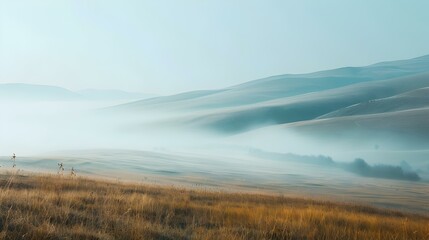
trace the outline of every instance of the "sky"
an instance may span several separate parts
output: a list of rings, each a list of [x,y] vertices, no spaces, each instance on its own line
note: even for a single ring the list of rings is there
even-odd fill
[[[142,0],[113,1],[109,0],[12,0],[0,0],[0,83],[28,83],[60,86],[73,90],[92,88],[125,90],[159,94],[170,94],[192,90],[221,88],[260,78],[287,73],[303,73],[346,66],[361,66],[387,60],[407,59],[429,54],[429,13],[429,1],[423,0],[353,0],[297,1],[217,0],[210,1],[198,0],[169,1],[165,0],[148,1]]]

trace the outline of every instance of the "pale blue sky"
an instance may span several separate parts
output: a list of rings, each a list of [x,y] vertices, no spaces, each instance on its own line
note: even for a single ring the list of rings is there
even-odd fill
[[[0,0],[0,82],[18,82],[55,85],[75,90],[90,88],[119,89],[164,94],[200,89],[220,88],[259,78],[286,73],[300,73],[346,66],[359,66],[386,60],[404,59],[429,54],[429,1],[423,0],[366,0],[284,1],[220,0],[206,1],[202,0],[174,1],[156,0],[152,1],[64,0],[23,1],[19,0]]]

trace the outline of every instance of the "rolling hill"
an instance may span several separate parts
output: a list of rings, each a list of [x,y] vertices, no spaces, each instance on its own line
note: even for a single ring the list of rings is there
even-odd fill
[[[152,98],[156,96],[157,95],[137,92],[128,92],[120,90],[110,89],[106,90],[94,89],[87,89],[83,90],[77,91],[77,93],[87,100],[138,100]]]
[[[417,89],[424,88],[429,86],[429,74],[421,74],[417,75],[387,80],[361,83],[334,89],[300,95],[293,97],[283,98],[247,106],[220,110],[193,116],[189,119],[189,123],[204,126],[224,132],[229,133],[236,133],[267,125],[281,124],[312,120],[355,104],[361,104],[373,101],[376,99],[386,98]],[[408,105],[415,106],[425,105],[423,100],[413,98],[408,100]]]
[[[346,86],[359,83],[383,80],[413,75],[429,71],[429,55],[408,60],[385,62],[363,67],[348,67],[306,74],[289,74],[270,77],[248,82],[238,85],[222,89],[214,90],[197,91],[139,101],[115,107],[116,110],[127,110],[133,112],[141,111],[146,109],[153,110],[160,110],[177,111],[186,110],[188,111],[216,109],[241,106],[258,103],[283,98],[296,96],[309,93],[322,91]]]
[[[29,101],[91,101],[95,100],[102,101],[127,100],[139,100],[153,97],[156,95],[134,92],[129,92],[118,90],[110,90],[88,89],[80,91],[72,91],[61,87],[45,85],[41,85],[18,83],[7,83],[3,84],[0,84],[0,101],[20,101],[22,102]]]
[[[429,55],[412,59],[379,63],[364,67],[349,67],[306,74],[283,75],[252,81],[223,89],[191,92],[170,96],[149,99],[112,107],[110,111],[125,111],[132,114],[145,114],[151,111],[169,113],[169,117],[162,124],[168,123],[180,127],[186,127],[202,129],[228,135],[241,133],[255,129],[279,124],[281,129],[288,128],[303,132],[325,132],[346,130],[350,129],[371,132],[379,132],[411,135],[419,139],[429,136],[429,125],[426,120],[429,116]]]
[[[341,109],[335,111],[319,117],[320,119],[325,118],[329,118],[345,116],[372,114],[388,112],[400,111],[410,109],[424,108],[429,107],[429,88],[427,87],[415,90],[390,97],[372,100],[367,102],[360,103]]]
[[[39,85],[16,83],[8,83],[6,84],[0,84],[0,100],[17,101],[63,101],[78,100],[82,97],[80,95],[64,88],[53,86],[43,85]]]

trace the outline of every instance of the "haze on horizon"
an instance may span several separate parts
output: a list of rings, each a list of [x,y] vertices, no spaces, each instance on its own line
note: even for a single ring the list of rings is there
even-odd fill
[[[429,53],[429,30],[426,25],[429,20],[429,1],[346,1],[334,0],[321,2],[301,1],[185,1],[179,3],[175,1],[53,1],[0,1],[0,83],[24,83],[54,85],[76,90],[91,88],[116,89],[162,94],[169,94],[200,89],[220,88],[260,78],[287,73],[302,73],[347,66],[360,66],[382,61],[412,58]]]

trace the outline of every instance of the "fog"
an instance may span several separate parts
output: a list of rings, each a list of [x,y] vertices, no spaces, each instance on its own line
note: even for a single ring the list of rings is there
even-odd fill
[[[103,114],[98,112],[100,108],[121,103],[122,102],[99,102],[71,101],[69,102],[25,102],[17,103],[9,102],[0,104],[0,110],[3,116],[0,120],[0,129],[2,134],[0,154],[5,155],[15,151],[21,155],[36,154],[51,151],[78,149],[107,148],[146,149],[157,147],[165,147],[175,142],[179,144],[176,139],[170,138],[175,135],[172,131],[168,133],[161,127],[154,129],[153,124],[160,118],[156,116],[125,117],[119,114]],[[181,134],[181,139],[187,138],[185,134]],[[167,116],[162,115],[162,120]]]
[[[379,138],[376,143],[359,140],[360,144],[354,144],[350,141],[339,140],[335,141],[331,138],[321,139],[321,135],[310,136],[285,128],[264,128],[239,134],[224,134],[188,124],[184,124],[183,120],[192,113],[186,112],[141,111],[139,112],[113,111],[108,107],[123,103],[118,101],[70,101],[6,102],[2,101],[0,105],[1,116],[0,121],[0,165],[3,170],[12,169],[10,157],[13,153],[17,154],[17,167],[24,171],[56,173],[57,163],[63,162],[67,169],[73,167],[82,175],[116,178],[126,180],[206,187],[231,191],[253,191],[300,195],[315,194],[329,198],[335,196],[364,202],[373,201],[368,197],[356,198],[356,194],[347,192],[349,187],[359,187],[360,183],[369,183],[373,185],[370,189],[361,189],[371,196],[383,190],[387,195],[396,194],[398,198],[393,198],[380,205],[399,204],[403,209],[429,211],[420,203],[421,197],[427,195],[429,163],[424,157],[428,154],[417,151],[401,151],[402,155],[389,153],[390,149],[383,149],[386,145]],[[400,188],[415,187],[416,182],[423,185],[412,194],[397,194],[385,186]],[[404,199],[416,203],[411,207],[404,203]]]
[[[370,164],[398,166],[403,161],[422,169],[429,161],[422,160],[421,151],[407,151],[407,146],[401,145],[397,142],[405,141],[390,135],[377,134],[379,137],[369,136],[362,133],[339,136],[332,132],[328,134],[324,132],[311,134],[282,126],[267,127],[239,134],[230,135],[211,131],[197,125],[193,127],[183,122],[183,116],[188,116],[194,114],[185,112],[180,113],[157,111],[143,111],[136,113],[120,111],[106,111],[107,107],[123,103],[118,101],[92,101],[22,102],[2,101],[0,105],[0,111],[3,116],[0,120],[0,155],[6,156],[15,152],[20,155],[35,155],[50,152],[89,149],[124,149],[144,151],[166,150],[171,151],[221,156],[225,154],[243,156],[249,155],[249,149],[259,149],[263,151],[278,153],[291,153],[303,156],[312,156],[324,155],[329,156],[340,162],[351,162],[358,158],[362,158]],[[388,152],[393,150],[405,152],[401,158],[392,159]],[[368,174],[374,177],[378,173]],[[313,157],[311,161],[318,161]],[[410,140],[404,139],[409,144]],[[309,160],[299,159],[305,162]]]
[[[300,155],[289,153],[279,153],[262,151],[257,149],[250,150],[251,154],[259,157],[289,162],[294,162],[316,166],[342,169],[361,176],[366,177],[392,179],[414,181],[419,181],[421,178],[413,167],[406,161],[402,161],[399,166],[383,164],[369,165],[364,159],[358,158],[351,162],[336,162],[330,156],[317,155],[319,156],[311,155]]]

